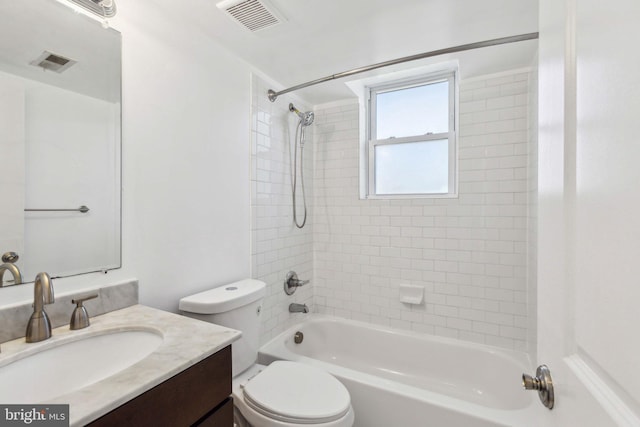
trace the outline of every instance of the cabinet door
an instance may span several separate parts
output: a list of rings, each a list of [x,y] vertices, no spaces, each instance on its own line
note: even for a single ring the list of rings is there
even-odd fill
[[[135,427],[150,425],[175,427],[184,426],[191,426],[209,414],[231,395],[231,346],[223,349],[137,397],[98,419],[88,425],[94,427],[124,427],[128,426]],[[219,424],[221,427],[233,424]]]
[[[233,402],[232,398],[228,398],[224,403],[209,414],[203,419],[197,423],[192,427],[233,427],[233,415],[234,413]]]

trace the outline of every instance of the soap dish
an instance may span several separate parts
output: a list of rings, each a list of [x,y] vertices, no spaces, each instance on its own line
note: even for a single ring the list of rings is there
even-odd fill
[[[400,284],[400,301],[403,303],[417,305],[422,303],[424,296],[424,286],[416,285],[404,284]]]

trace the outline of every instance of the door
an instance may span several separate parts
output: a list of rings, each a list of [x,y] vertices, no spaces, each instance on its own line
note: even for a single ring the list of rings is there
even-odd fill
[[[537,413],[537,426],[640,426],[640,2],[636,0],[540,0],[539,103],[538,296],[538,333],[537,363],[549,365],[554,382],[555,406],[551,411],[541,405]]]

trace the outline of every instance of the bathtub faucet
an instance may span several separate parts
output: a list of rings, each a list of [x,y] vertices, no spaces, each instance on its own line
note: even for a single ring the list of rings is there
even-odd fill
[[[306,304],[302,304],[292,303],[289,306],[289,312],[292,313],[307,313],[310,311],[309,310]]]

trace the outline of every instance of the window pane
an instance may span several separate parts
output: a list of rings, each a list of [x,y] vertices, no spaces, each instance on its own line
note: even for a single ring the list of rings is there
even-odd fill
[[[376,95],[376,139],[386,139],[392,137],[400,137],[424,135],[430,133],[440,133],[449,131],[448,117],[449,113],[449,85],[448,81],[441,82],[381,93]]]
[[[375,145],[375,186],[376,194],[418,194],[422,193],[439,194],[448,192],[448,166],[449,160],[448,139],[430,141],[382,145]]]

